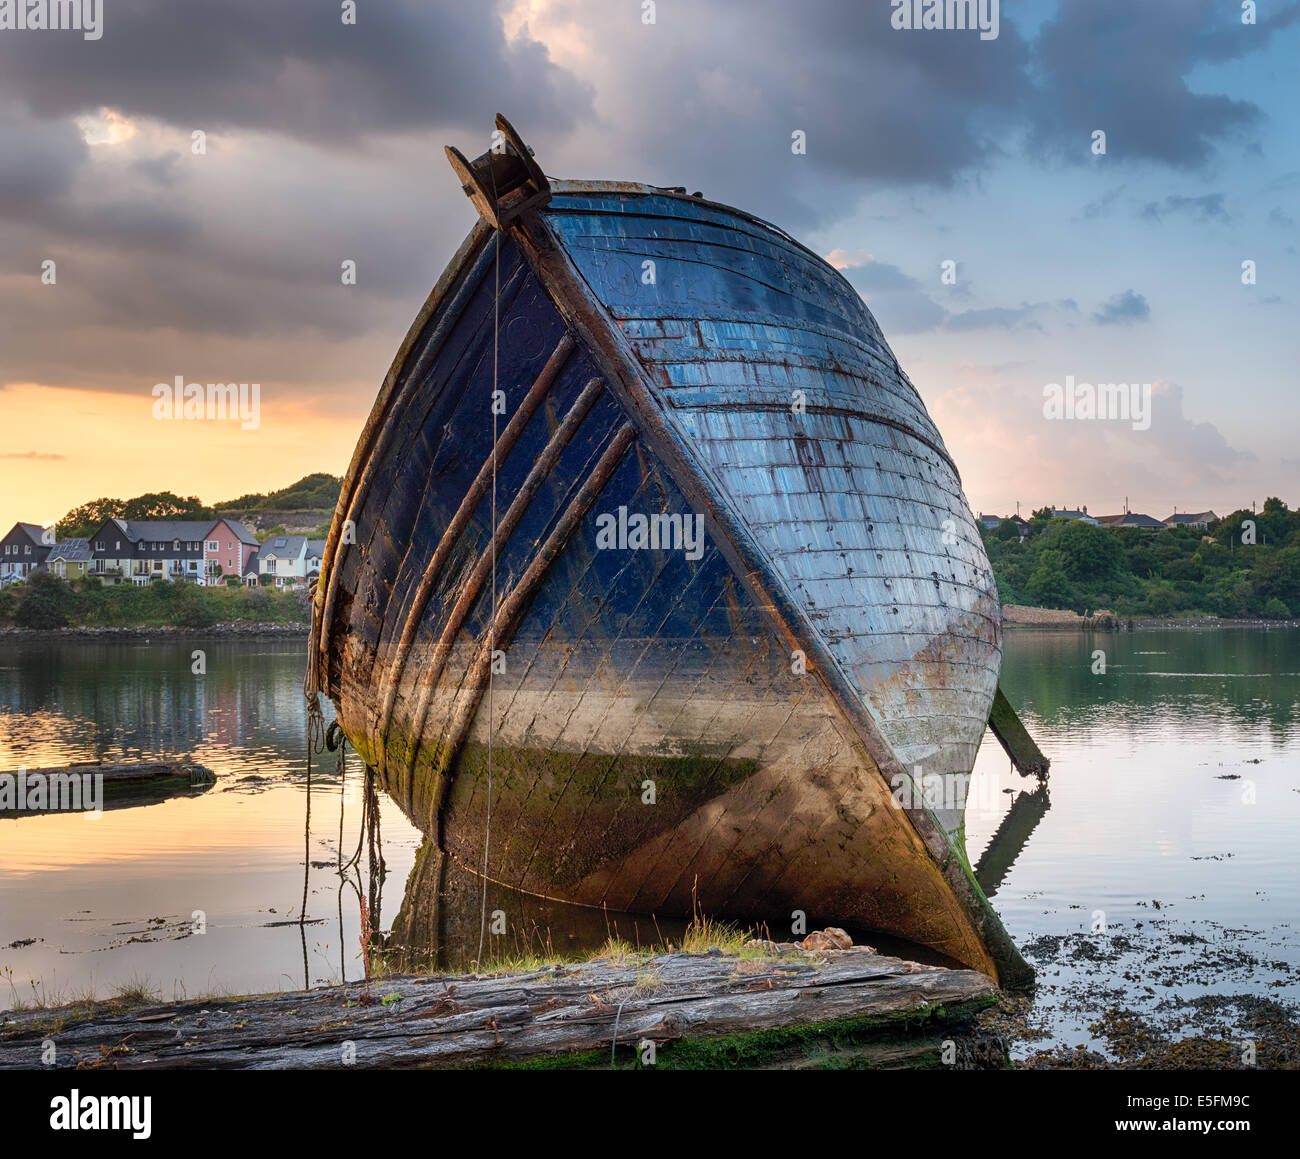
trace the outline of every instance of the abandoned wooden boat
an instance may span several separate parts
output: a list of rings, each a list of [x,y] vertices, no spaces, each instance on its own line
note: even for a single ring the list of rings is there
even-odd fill
[[[316,592],[309,683],[331,696],[347,739],[444,854],[515,890],[636,913],[691,913],[766,921],[777,938],[799,921],[881,930],[926,944],[1009,985],[1031,975],[972,876],[962,842],[966,783],[995,697],[1001,662],[1000,606],[987,557],[944,442],[861,298],[835,269],[771,224],[684,191],[614,181],[548,181],[506,120],[498,118],[492,149],[473,162],[447,151],[481,217],[417,316],[382,386],[344,481]]]

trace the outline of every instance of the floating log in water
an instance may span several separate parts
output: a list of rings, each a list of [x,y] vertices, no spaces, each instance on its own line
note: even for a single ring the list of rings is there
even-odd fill
[[[1002,1040],[974,1025],[976,1014],[996,1001],[996,985],[979,972],[909,963],[859,947],[815,956],[793,951],[762,959],[737,958],[715,950],[552,966],[519,975],[407,977],[372,982],[367,1003],[365,986],[353,985],[264,997],[176,1004],[131,1010],[37,1011],[0,1015],[0,1071],[40,1066],[43,1040],[55,1042],[55,1066],[73,1068],[325,1069],[351,1065],[368,1068],[528,1065],[597,1067],[620,1066],[642,1065],[650,1042],[659,1068],[958,1067],[1006,1066]]]
[[[178,792],[205,789],[215,783],[215,775],[204,766],[176,761],[108,763],[85,762],[56,767],[0,773],[0,817],[63,811],[92,811],[98,808],[109,809],[147,803]]]

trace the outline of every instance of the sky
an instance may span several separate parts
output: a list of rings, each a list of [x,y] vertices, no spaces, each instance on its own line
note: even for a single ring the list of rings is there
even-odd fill
[[[863,296],[943,434],[975,512],[1087,505],[1091,513],[1231,510],[1275,496],[1300,504],[1300,255],[1300,3],[1260,0],[1251,24],[1226,0],[1002,0],[996,39],[972,30],[896,30],[889,0],[455,0],[358,0],[354,25],[336,0],[103,0],[101,33],[0,28],[0,524],[52,521],[88,499],[167,490],[212,501],[283,486],[314,470],[342,474],[380,383],[412,319],[476,216],[443,157],[444,144],[481,154],[498,110],[512,119],[548,174],[682,185],[771,220],[836,265]],[[1073,381],[1151,383],[1150,424],[1045,418],[1044,387]],[[155,419],[154,385],[184,381],[259,383],[260,423]],[[356,285],[342,284],[346,261],[356,262]]]

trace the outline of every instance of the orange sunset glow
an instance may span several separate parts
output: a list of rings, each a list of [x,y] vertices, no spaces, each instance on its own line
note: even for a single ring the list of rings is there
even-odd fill
[[[151,410],[154,400],[148,392],[124,393],[49,388],[21,383],[0,391],[0,408],[8,448],[0,457],[0,522],[7,527],[19,520],[43,524],[57,520],[76,505],[101,496],[124,497],[167,489],[182,496],[196,495],[206,503],[281,487],[313,471],[343,474],[371,398],[360,392],[351,414],[313,406],[308,401],[276,399],[274,391],[262,390],[259,428],[245,432],[235,420],[170,421],[154,419]]]

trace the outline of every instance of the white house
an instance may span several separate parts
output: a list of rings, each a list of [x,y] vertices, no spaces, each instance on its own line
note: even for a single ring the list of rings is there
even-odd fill
[[[258,574],[271,576],[276,587],[303,585],[307,582],[308,539],[304,536],[275,536],[263,543],[258,554]]]

